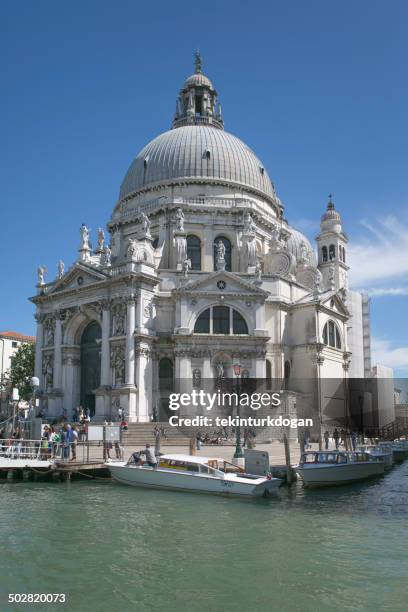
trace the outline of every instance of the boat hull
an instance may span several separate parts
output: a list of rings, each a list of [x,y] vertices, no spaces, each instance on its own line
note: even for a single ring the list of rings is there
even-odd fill
[[[367,479],[382,475],[384,472],[384,462],[372,462],[362,462],[358,464],[353,463],[341,465],[323,465],[297,466],[295,469],[303,481],[306,487],[332,486],[346,484]]]
[[[250,497],[263,497],[274,494],[283,481],[275,478],[270,480],[265,479],[245,482],[240,482],[244,479],[237,480],[227,477],[223,479],[197,473],[176,472],[148,467],[138,467],[123,465],[115,465],[111,463],[106,464],[109,469],[114,480],[122,484],[138,487],[205,493],[231,496]]]

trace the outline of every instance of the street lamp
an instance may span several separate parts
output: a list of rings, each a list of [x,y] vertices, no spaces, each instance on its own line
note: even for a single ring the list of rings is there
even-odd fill
[[[240,392],[241,382],[242,366],[239,364],[234,364],[233,369],[234,369],[234,373],[236,377],[237,393],[238,398],[237,407],[237,415],[236,438],[236,446],[234,456],[235,459],[243,458],[244,457],[241,445],[240,417]]]
[[[36,396],[36,391],[38,388],[40,384],[39,378],[34,376],[30,380],[30,384],[33,390],[32,401],[33,405],[34,417],[36,417],[37,416],[36,411],[36,399],[35,394]]]

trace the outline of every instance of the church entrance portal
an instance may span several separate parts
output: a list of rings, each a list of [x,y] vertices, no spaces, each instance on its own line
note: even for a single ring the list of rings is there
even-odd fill
[[[99,341],[101,337],[101,326],[96,322],[92,322],[87,326],[83,332],[81,339],[80,359],[81,363],[81,376],[80,399],[81,404],[84,408],[88,408],[92,417],[95,413],[95,390],[100,386],[101,366],[101,349]]]

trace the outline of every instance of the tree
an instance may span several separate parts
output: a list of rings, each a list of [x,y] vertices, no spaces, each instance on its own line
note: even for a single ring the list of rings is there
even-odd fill
[[[8,386],[12,388],[17,388],[21,399],[29,399],[32,394],[32,388],[29,380],[34,376],[35,343],[24,343],[19,346],[17,350],[11,358],[10,370],[6,374],[6,381]]]

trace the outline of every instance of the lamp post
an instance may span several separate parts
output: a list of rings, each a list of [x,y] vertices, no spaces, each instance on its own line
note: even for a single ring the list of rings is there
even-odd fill
[[[234,456],[235,459],[243,458],[243,453],[241,445],[240,415],[240,394],[241,380],[242,366],[239,364],[234,364],[234,373],[236,377],[237,394],[238,398],[237,407],[237,415],[236,438],[236,446]]]
[[[40,383],[38,377],[33,376],[30,380],[30,384],[33,390],[32,399],[34,415],[36,418],[36,391],[38,388]]]

